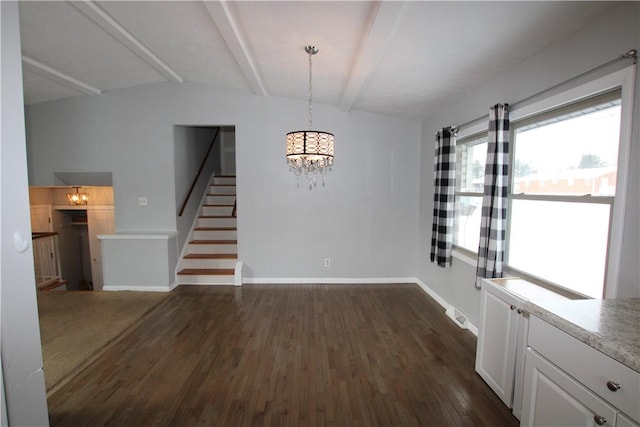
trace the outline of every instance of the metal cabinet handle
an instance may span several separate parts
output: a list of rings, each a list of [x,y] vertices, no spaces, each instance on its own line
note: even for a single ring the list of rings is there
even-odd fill
[[[595,416],[594,414],[594,419],[595,423],[599,425],[603,425],[607,423],[607,419],[606,418],[596,414]]]
[[[609,380],[606,384],[609,390],[613,392],[615,392],[620,389],[620,384],[613,381]]]

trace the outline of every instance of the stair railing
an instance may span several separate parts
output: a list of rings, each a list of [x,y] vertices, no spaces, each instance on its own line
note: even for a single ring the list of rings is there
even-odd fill
[[[178,216],[182,216],[194,189],[201,174],[203,170],[207,160],[212,150],[215,143],[218,139],[220,128],[218,127],[213,137],[206,153],[203,159],[199,169],[195,177],[185,198],[178,212]]]
[[[61,281],[61,267],[58,246],[58,233],[49,232],[45,233],[32,233],[32,241],[34,261],[34,268],[37,288],[41,288],[54,283]]]

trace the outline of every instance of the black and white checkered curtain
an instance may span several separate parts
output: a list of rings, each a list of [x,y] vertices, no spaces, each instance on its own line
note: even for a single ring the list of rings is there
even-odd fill
[[[449,126],[436,134],[435,158],[434,167],[434,198],[433,219],[430,262],[436,262],[438,266],[445,267],[451,264],[451,255],[455,207],[454,203],[455,191],[455,169],[456,155],[455,151],[456,143],[455,134]]]
[[[486,163],[479,248],[478,253],[477,276],[483,278],[491,278],[502,277],[506,232],[506,226],[509,159],[509,104],[497,104],[490,109],[489,120],[488,145]]]

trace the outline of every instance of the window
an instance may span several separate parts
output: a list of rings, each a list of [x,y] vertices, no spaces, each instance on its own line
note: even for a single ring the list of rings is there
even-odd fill
[[[633,74],[625,69],[558,93],[511,111],[510,182],[507,241],[505,258],[508,274],[536,280],[594,298],[615,297],[621,252],[630,134]],[[477,254],[487,142],[486,123],[460,130],[456,151],[456,206],[453,242],[455,255]]]
[[[487,150],[487,135],[483,135],[462,139],[456,143],[456,179],[454,228],[453,245],[477,253],[479,241],[479,236],[485,167]]]
[[[615,192],[620,124],[620,90],[569,106],[568,107],[512,124],[512,158],[511,189],[509,209],[509,228],[506,261],[510,267],[592,297],[602,298],[606,267],[609,227]],[[537,184],[528,187],[520,184],[527,180]],[[614,180],[602,185],[609,177]]]

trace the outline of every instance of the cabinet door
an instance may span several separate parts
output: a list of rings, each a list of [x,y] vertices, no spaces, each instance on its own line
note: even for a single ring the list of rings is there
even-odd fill
[[[477,372],[508,407],[512,408],[518,324],[519,320],[517,309],[523,307],[523,302],[510,294],[484,281],[481,293],[481,306],[475,367]]]
[[[531,349],[526,351],[525,374],[525,384],[523,396],[521,426],[533,426],[546,427],[550,426],[577,427],[605,425],[614,425],[616,418],[616,410],[564,372]]]
[[[639,427],[639,424],[636,423],[629,418],[625,415],[620,413],[618,413],[616,422],[615,426],[618,427]]]
[[[91,267],[93,286],[93,290],[102,290],[103,286],[103,277],[102,258],[101,243],[97,236],[103,234],[113,234],[115,230],[114,213],[114,209],[88,209],[87,213],[88,229],[90,249]]]
[[[35,205],[30,207],[31,225],[31,232],[53,232],[52,217],[52,210],[50,205]]]

